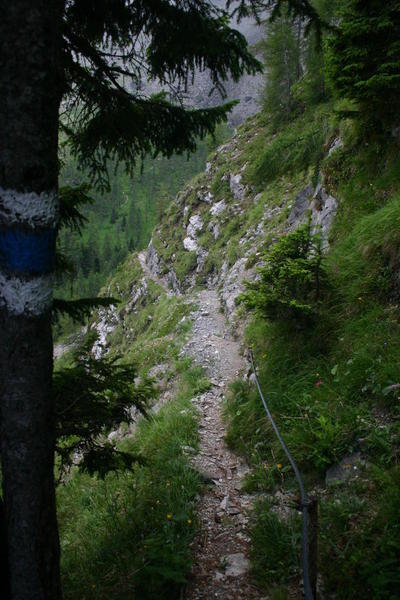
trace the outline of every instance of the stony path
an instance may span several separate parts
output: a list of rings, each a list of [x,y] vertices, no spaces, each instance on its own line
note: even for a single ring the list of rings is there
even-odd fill
[[[246,366],[239,352],[239,344],[232,339],[220,308],[217,292],[213,290],[204,290],[194,299],[199,309],[192,314],[193,326],[191,339],[187,343],[183,351],[193,356],[195,362],[205,367],[212,384],[212,389],[193,400],[200,413],[200,451],[194,462],[197,469],[201,472],[208,483],[199,503],[198,512],[200,531],[193,545],[194,561],[191,580],[185,591],[184,598],[191,600],[218,598],[222,600],[259,599],[263,597],[252,582],[248,572],[249,564],[248,556],[249,540],[247,533],[247,510],[252,502],[250,496],[240,493],[241,481],[248,469],[245,463],[228,449],[224,443],[225,429],[221,419],[221,407],[226,384],[237,376]]]
[[[212,389],[192,400],[200,414],[200,449],[198,455],[193,459],[194,465],[202,474],[207,483],[198,505],[199,532],[193,544],[194,563],[190,580],[182,596],[185,600],[261,600],[265,598],[256,587],[249,574],[249,540],[247,530],[247,513],[252,501],[250,496],[241,492],[241,482],[249,469],[242,459],[230,451],[224,443],[226,429],[221,418],[221,410],[227,384],[246,369],[247,365],[239,351],[239,343],[232,338],[225,318],[220,309],[220,303],[217,290],[202,290],[197,295],[188,297],[197,307],[191,315],[193,323],[191,335],[181,353],[190,355],[195,363],[204,367],[212,385]],[[145,275],[153,279],[171,293],[165,282],[152,272],[146,262],[146,251],[137,255]]]

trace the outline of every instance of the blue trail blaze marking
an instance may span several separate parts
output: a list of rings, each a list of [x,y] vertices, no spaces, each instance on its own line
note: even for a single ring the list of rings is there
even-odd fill
[[[54,262],[56,231],[53,229],[48,229],[37,231],[30,231],[15,229],[0,230],[0,267],[3,272],[26,274],[43,274],[51,272],[54,266]]]

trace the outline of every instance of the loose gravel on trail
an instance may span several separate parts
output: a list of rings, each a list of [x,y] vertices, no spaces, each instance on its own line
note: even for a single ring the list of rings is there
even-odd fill
[[[207,484],[198,505],[198,514],[200,529],[193,545],[194,561],[191,577],[183,598],[190,600],[218,598],[222,600],[259,599],[264,598],[249,575],[249,541],[247,529],[248,520],[247,512],[251,504],[251,497],[241,492],[241,482],[248,469],[243,460],[229,450],[224,443],[226,431],[221,418],[221,410],[227,383],[240,374],[247,366],[239,351],[239,343],[232,338],[224,316],[220,311],[220,304],[216,290],[202,290],[193,300],[198,308],[192,313],[193,325],[192,334],[182,351],[193,357],[195,363],[204,366],[213,388],[192,400],[200,414],[200,452],[193,460],[195,467],[199,470]]]
[[[243,460],[228,449],[224,441],[226,429],[221,417],[222,406],[228,383],[241,374],[248,366],[240,352],[239,342],[233,338],[223,313],[217,291],[207,289],[194,294],[188,294],[186,299],[197,307],[191,314],[193,325],[191,335],[182,350],[182,354],[191,356],[195,363],[204,367],[212,385],[211,389],[192,400],[199,412],[200,450],[193,460],[194,466],[201,474],[206,484],[198,504],[199,531],[193,543],[193,565],[190,579],[182,596],[186,600],[262,600],[266,597],[258,590],[249,573],[248,511],[252,502],[251,496],[241,492],[242,479],[250,470]],[[139,260],[145,275],[152,278],[171,294],[165,282],[151,272],[148,266],[146,251],[139,253]]]

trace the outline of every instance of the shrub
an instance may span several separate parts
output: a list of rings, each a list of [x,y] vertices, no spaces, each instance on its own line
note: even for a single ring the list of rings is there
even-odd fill
[[[250,310],[254,310],[264,318],[272,320],[285,320],[289,319],[308,320],[319,313],[322,297],[326,287],[326,276],[324,267],[320,236],[311,236],[310,227],[308,223],[282,238],[270,248],[264,257],[265,265],[259,269],[260,279],[254,282],[246,282],[247,291],[239,296],[238,301],[243,303]]]

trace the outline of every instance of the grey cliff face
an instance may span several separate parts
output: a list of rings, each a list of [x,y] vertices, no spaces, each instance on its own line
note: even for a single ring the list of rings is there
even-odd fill
[[[239,104],[234,107],[228,116],[228,123],[233,127],[237,126],[249,117],[259,111],[262,92],[265,84],[264,75],[260,73],[255,75],[243,75],[237,83],[230,78],[224,83],[226,95],[223,99],[217,90],[213,89],[213,85],[208,71],[198,71],[195,75],[193,81],[188,82],[186,90],[180,92],[186,105],[198,108],[210,108],[232,100],[239,100]],[[240,23],[232,22],[231,27],[241,32],[247,39],[249,46],[253,46],[262,39],[265,34],[265,27],[259,25],[251,18],[245,18]],[[143,83],[142,91],[151,94],[160,91],[160,86],[154,82]],[[225,0],[217,0],[212,3],[217,7],[223,9],[225,5]]]
[[[235,83],[231,78],[225,83],[226,95],[226,100],[239,100],[239,104],[232,109],[228,121],[231,126],[236,126],[255,113],[260,109],[260,99],[265,83],[263,74],[252,75],[243,75],[239,81]],[[208,72],[206,72],[196,74],[193,85],[188,88],[188,100],[194,102],[195,106],[199,108],[207,108],[218,105],[223,100],[220,95],[216,90],[212,91],[212,86]],[[263,38],[265,34],[265,27],[259,25],[251,18],[245,18],[240,23],[232,22],[231,27],[241,32],[246,38],[249,46],[253,46]],[[225,0],[217,0],[213,3],[220,9],[225,8]]]

